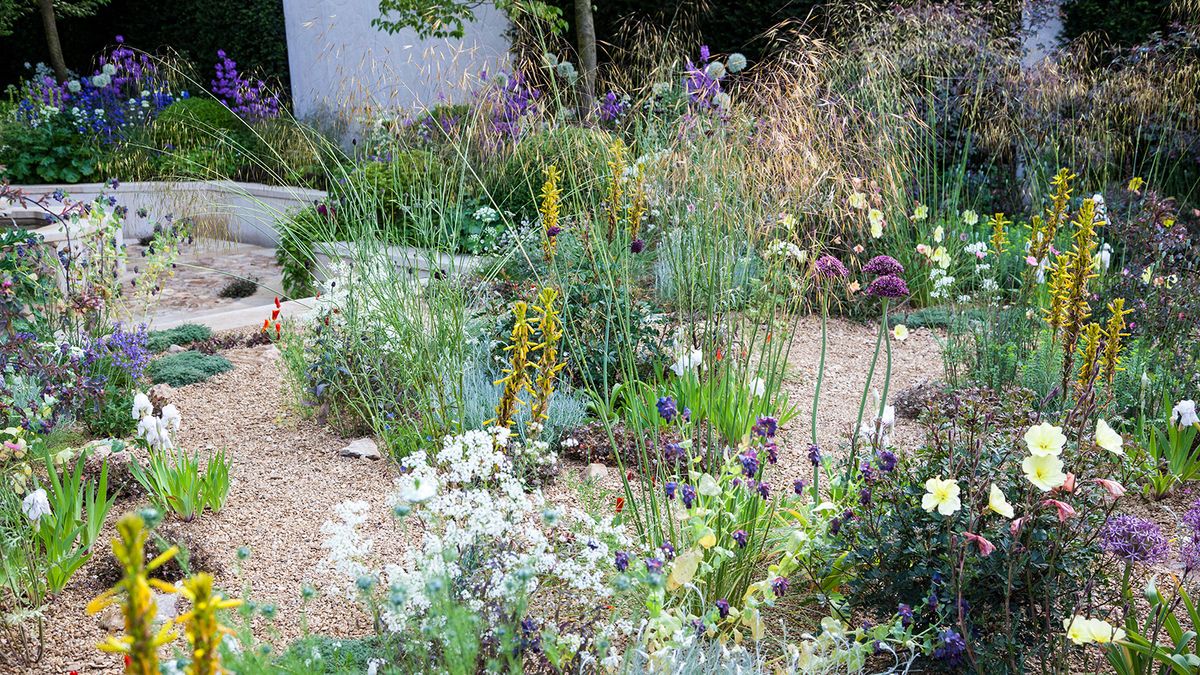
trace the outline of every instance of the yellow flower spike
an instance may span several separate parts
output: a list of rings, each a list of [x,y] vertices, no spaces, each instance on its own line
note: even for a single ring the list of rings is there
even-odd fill
[[[558,291],[551,287],[545,287],[540,292],[534,310],[540,317],[537,329],[541,341],[536,347],[540,354],[534,365],[536,374],[534,380],[534,397],[531,407],[531,420],[539,422],[549,417],[548,411],[556,377],[567,363],[559,360],[558,346],[563,335],[562,328],[555,305],[558,297]]]
[[[524,403],[520,398],[521,391],[532,391],[528,370],[530,366],[528,356],[534,345],[532,341],[532,328],[528,318],[528,304],[522,301],[513,304],[514,323],[509,344],[505,349],[510,352],[510,366],[505,371],[506,375],[495,383],[504,383],[504,388],[497,406],[495,424],[503,428],[510,428],[518,407]]]
[[[607,208],[609,225],[608,232],[608,240],[612,241],[624,202],[624,189],[623,184],[626,165],[625,158],[625,143],[620,139],[616,139],[609,148],[610,156],[608,163],[610,176]]]
[[[1105,343],[1101,366],[1101,377],[1111,385],[1117,372],[1124,370],[1120,365],[1120,358],[1123,345],[1123,339],[1130,334],[1123,331],[1127,326],[1125,316],[1133,311],[1124,308],[1125,302],[1124,298],[1118,298],[1109,303],[1108,310],[1110,315],[1104,331]]]
[[[1083,356],[1080,365],[1078,375],[1078,384],[1081,390],[1086,388],[1096,375],[1100,344],[1103,330],[1098,323],[1089,323],[1084,330]]]
[[[219,647],[224,635],[233,634],[230,629],[220,624],[217,614],[219,610],[235,607],[241,604],[241,600],[227,600],[213,591],[213,577],[206,573],[200,573],[184,581],[182,592],[192,603],[192,609],[177,620],[185,626],[185,633],[191,648],[192,658],[187,675],[217,675],[224,672],[219,660]]]
[[[541,197],[542,202],[539,210],[542,216],[543,230],[543,237],[542,244],[545,261],[549,264],[553,259],[557,245],[556,238],[561,205],[561,196],[562,192],[559,182],[561,178],[561,173],[557,166],[552,164],[546,167],[544,171],[546,178],[542,188]]]
[[[990,241],[993,253],[998,255],[1002,254],[1006,251],[1006,247],[1010,242],[1007,236],[1006,227],[1013,223],[1006,219],[1003,213],[997,212],[989,220],[989,226],[992,231]]]

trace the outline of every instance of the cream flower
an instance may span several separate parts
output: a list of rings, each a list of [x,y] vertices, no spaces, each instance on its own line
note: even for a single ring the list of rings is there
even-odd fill
[[[913,220],[924,220],[928,217],[929,209],[927,205],[922,204],[917,206],[914,210],[913,217],[912,215]]]
[[[872,238],[878,238],[882,236],[884,221],[883,213],[878,209],[872,208],[868,213],[868,218],[870,226],[870,230]]]
[[[1194,400],[1180,400],[1172,410],[1171,423],[1179,427],[1183,427],[1200,424],[1200,417],[1197,416],[1196,404]]]
[[[904,324],[897,324],[893,330],[893,338],[898,341],[903,342],[909,335],[909,331]]]
[[[1022,468],[1027,479],[1042,491],[1046,492],[1062,486],[1066,481],[1067,477],[1063,470],[1063,462],[1057,457],[1053,455],[1033,455],[1023,459]]]
[[[1063,625],[1067,636],[1074,644],[1079,645],[1087,644],[1093,642],[1093,638],[1089,629],[1090,620],[1081,615],[1077,615],[1063,620]]]
[[[922,498],[922,508],[930,513],[936,509],[943,516],[949,516],[961,509],[960,488],[955,479],[930,478],[925,483],[926,493]]]
[[[993,483],[990,487],[989,496],[988,508],[998,514],[1010,519],[1014,518],[1014,510],[1011,504],[1007,500],[1005,495],[1001,489]]]
[[[867,198],[864,193],[855,191],[857,192],[852,193],[849,199],[849,205],[853,208],[861,210],[867,206]]]
[[[1060,454],[1067,440],[1060,427],[1044,422],[1031,428],[1024,434],[1024,439],[1031,454],[1038,456],[1056,456]]]
[[[138,392],[135,396],[132,411],[132,419],[139,420],[153,413],[153,405],[145,393]]]
[[[1124,456],[1122,436],[1113,430],[1104,419],[1098,419],[1095,434],[1095,443],[1102,448],[1117,455]]]
[[[1124,639],[1126,635],[1125,631],[1118,627],[1114,627],[1104,620],[1098,619],[1086,619],[1086,629],[1092,640],[1099,644],[1107,644],[1114,641]]]
[[[939,225],[935,228],[934,232],[933,237],[935,243],[939,243],[943,242],[945,234],[944,227]]]
[[[51,510],[46,491],[40,488],[28,494],[23,500],[21,507],[23,513],[32,523],[36,524],[42,516],[51,516]]]
[[[967,209],[962,212],[962,218],[964,223],[969,226],[973,226],[977,224],[979,220],[978,214],[974,210]]]

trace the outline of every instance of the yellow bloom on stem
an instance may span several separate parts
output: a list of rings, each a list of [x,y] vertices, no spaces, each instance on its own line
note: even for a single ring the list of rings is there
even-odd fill
[[[1023,459],[1022,466],[1023,472],[1028,480],[1042,491],[1046,492],[1062,486],[1068,478],[1063,471],[1063,462],[1055,455],[1032,455]]]
[[[960,488],[955,479],[930,478],[925,483],[926,493],[922,498],[922,508],[930,513],[936,509],[943,516],[949,516],[961,509]]]
[[[1106,621],[1099,619],[1087,619],[1087,630],[1093,640],[1098,644],[1107,644],[1114,641],[1124,639],[1127,633],[1121,628],[1112,626]]]
[[[872,238],[878,238],[882,236],[884,221],[883,213],[878,209],[872,208],[868,213],[868,218],[870,226],[870,230]]]
[[[1056,456],[1060,454],[1067,440],[1060,427],[1044,422],[1030,428],[1024,435],[1024,439],[1031,454],[1035,456]]]
[[[989,496],[988,508],[998,514],[1010,519],[1014,518],[1014,510],[1001,489],[993,483],[990,487]]]
[[[1122,436],[1110,427],[1104,419],[1098,419],[1095,434],[1095,441],[1096,445],[1117,455],[1124,456]]]
[[[909,335],[909,331],[904,324],[897,324],[893,330],[893,338],[898,341],[903,342]]]
[[[1089,628],[1089,619],[1080,615],[1075,616],[1064,619],[1063,624],[1067,637],[1076,645],[1090,644],[1093,640]]]

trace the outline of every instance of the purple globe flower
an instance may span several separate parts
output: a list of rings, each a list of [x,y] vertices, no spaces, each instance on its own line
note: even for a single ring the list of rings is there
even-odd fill
[[[739,547],[743,548],[747,545],[748,541],[748,533],[745,531],[740,529],[733,532],[732,536],[735,541]]]
[[[939,634],[940,644],[935,648],[933,657],[944,662],[947,666],[956,667],[961,663],[966,652],[966,646],[962,636],[949,627]]]
[[[904,267],[897,260],[890,256],[884,255],[873,257],[863,268],[863,272],[876,276],[891,275],[899,275],[904,273]]]
[[[624,551],[618,551],[615,555],[615,559],[614,563],[616,568],[619,572],[623,572],[627,570],[630,562],[630,557],[628,553]]]
[[[844,264],[834,256],[826,254],[820,257],[816,262],[816,271],[821,278],[830,279],[844,278],[848,275],[848,271]]]
[[[866,293],[869,295],[889,299],[901,299],[907,297],[910,292],[904,280],[898,276],[892,274],[888,274],[876,278],[867,286]]]
[[[680,443],[668,443],[663,450],[664,457],[668,460],[680,461],[686,458],[686,450]]]
[[[630,246],[630,253],[637,254],[643,251],[645,247],[645,242],[641,238],[633,240]]]
[[[1171,547],[1158,525],[1150,521],[1130,515],[1119,515],[1109,518],[1105,523],[1100,534],[1100,544],[1102,549],[1130,563],[1146,564],[1160,562],[1166,559]]]
[[[674,399],[668,396],[658,398],[656,405],[658,413],[666,422],[670,423],[678,413],[677,405]]]
[[[789,582],[787,578],[781,576],[775,578],[771,583],[771,587],[774,594],[777,598],[783,597],[786,593],[789,586]]]
[[[902,625],[906,627],[912,624],[914,617],[912,608],[908,604],[900,603],[897,613],[901,618]]]

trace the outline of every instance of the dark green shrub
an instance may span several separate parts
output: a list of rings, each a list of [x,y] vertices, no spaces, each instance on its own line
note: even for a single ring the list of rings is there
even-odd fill
[[[105,150],[56,118],[33,128],[20,124],[0,125],[0,167],[4,167],[0,177],[14,183],[77,183],[98,181],[106,178],[99,173],[99,165],[106,154]]]
[[[220,355],[207,355],[194,351],[188,351],[163,357],[151,363],[147,370],[148,374],[155,383],[164,383],[176,387],[201,382],[215,375],[231,370],[234,365]]]
[[[198,324],[184,324],[173,328],[151,332],[147,337],[146,346],[151,352],[160,353],[164,351],[173,344],[182,346],[209,339],[213,336],[210,327]]]
[[[543,167],[555,163],[563,173],[562,186],[565,201],[576,199],[586,200],[591,191],[602,189],[595,177],[604,175],[611,136],[603,130],[570,126],[564,126],[529,135],[519,142],[510,155],[486,173],[485,178],[487,192],[500,209],[526,216],[532,215],[537,209],[538,197],[544,178]]]
[[[230,281],[219,291],[218,296],[222,298],[239,299],[249,297],[255,294],[258,289],[258,284],[253,279],[238,278]]]

